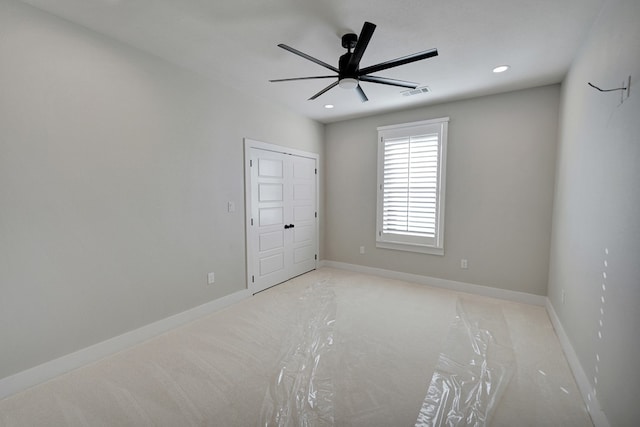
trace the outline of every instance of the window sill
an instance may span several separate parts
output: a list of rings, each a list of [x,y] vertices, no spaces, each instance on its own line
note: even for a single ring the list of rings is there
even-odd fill
[[[420,253],[433,255],[444,256],[444,248],[439,248],[421,245],[415,245],[399,243],[383,242],[376,242],[376,248],[388,249]]]

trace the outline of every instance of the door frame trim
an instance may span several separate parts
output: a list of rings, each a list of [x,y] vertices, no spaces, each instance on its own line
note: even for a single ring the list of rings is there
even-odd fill
[[[317,256],[315,264],[317,269],[318,263],[320,239],[319,230],[319,204],[320,200],[319,187],[319,177],[320,171],[319,158],[319,154],[255,140],[247,137],[243,138],[244,148],[244,176],[245,198],[245,255],[246,287],[253,295],[255,293],[252,284],[251,276],[252,276],[253,255],[251,250],[250,235],[252,204],[250,153],[251,149],[258,149],[302,157],[311,158],[315,160],[316,167],[317,171],[315,181],[315,204],[318,215],[315,222],[316,244],[315,251]]]

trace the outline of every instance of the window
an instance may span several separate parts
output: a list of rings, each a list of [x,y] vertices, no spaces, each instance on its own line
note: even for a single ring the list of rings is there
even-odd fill
[[[388,126],[378,127],[378,179],[377,234],[376,247],[418,252],[440,255],[444,255],[443,239],[444,219],[446,148],[449,117],[439,119]]]

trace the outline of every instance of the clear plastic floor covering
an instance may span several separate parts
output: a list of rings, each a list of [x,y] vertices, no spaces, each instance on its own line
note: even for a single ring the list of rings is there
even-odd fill
[[[512,374],[515,360],[506,324],[499,305],[487,303],[466,303],[462,297],[456,300],[456,316],[450,328],[445,347],[440,355],[416,423],[415,427],[450,426],[487,426],[494,407],[498,402]],[[339,373],[332,353],[336,350],[334,339],[337,304],[331,281],[323,280],[309,286],[299,300],[295,314],[296,320],[285,342],[273,382],[269,386],[262,407],[260,425],[284,427],[303,426],[335,426],[334,401],[341,397],[336,395],[333,384]]]

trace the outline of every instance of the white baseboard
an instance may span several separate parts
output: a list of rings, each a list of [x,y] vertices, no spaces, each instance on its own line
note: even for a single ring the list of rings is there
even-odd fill
[[[608,420],[600,406],[593,388],[580,362],[558,317],[550,300],[547,297],[545,306],[550,319],[573,374],[581,394],[595,427],[610,427]]]
[[[242,290],[155,322],[72,353],[44,363],[0,380],[0,399],[19,392],[65,373],[119,352],[172,329],[236,303],[251,296],[249,290]]]
[[[327,260],[322,260],[318,266],[336,268],[360,273],[369,274],[399,280],[462,292],[501,299],[533,305],[544,306],[547,298],[543,296],[526,293],[455,281],[432,277],[370,267]]]

